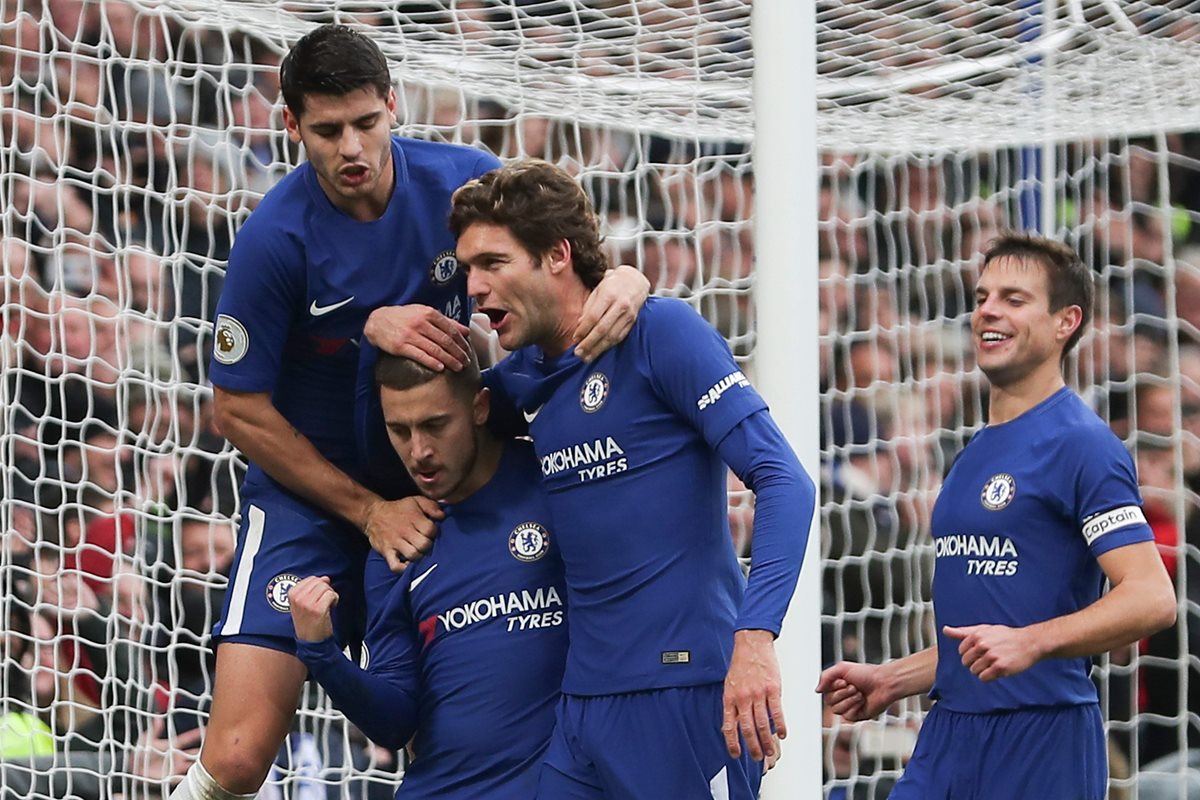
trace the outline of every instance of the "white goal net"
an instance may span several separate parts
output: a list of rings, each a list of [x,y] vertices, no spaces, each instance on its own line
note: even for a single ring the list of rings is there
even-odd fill
[[[4,286],[0,477],[0,797],[158,797],[192,760],[213,687],[207,636],[225,588],[243,463],[214,430],[206,372],[212,314],[233,236],[265,191],[301,157],[281,133],[277,64],[292,42],[315,25],[334,20],[368,29],[395,66],[403,135],[479,145],[504,158],[540,155],[576,171],[597,204],[615,260],[640,265],[660,293],[687,298],[720,330],[748,369],[780,368],[755,362],[755,270],[790,267],[753,261],[753,170],[795,166],[755,164],[750,0],[0,0],[0,263]],[[1148,507],[1183,601],[1193,595],[1200,415],[1200,132],[1200,23],[1190,2],[1061,1],[817,0],[820,241],[796,244],[795,260],[820,259],[821,361],[812,370],[822,394],[821,493],[824,659],[889,659],[931,643],[929,507],[952,457],[982,421],[985,402],[962,330],[980,244],[1001,228],[1040,225],[1075,241],[1102,281],[1096,329],[1070,367],[1076,384],[1136,453]],[[1186,751],[1200,726],[1193,714],[1189,613],[1176,629],[1098,662],[1113,757],[1113,796],[1157,797],[1151,761]],[[364,740],[313,691],[261,797],[392,797],[404,761]],[[843,797],[886,797],[925,709],[916,699],[875,724],[826,723],[825,790]],[[732,482],[730,519],[737,548],[748,550],[752,503]],[[787,103],[788,75],[767,102]]]

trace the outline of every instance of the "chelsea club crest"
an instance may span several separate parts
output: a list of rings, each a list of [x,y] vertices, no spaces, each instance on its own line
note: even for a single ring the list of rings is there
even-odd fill
[[[433,283],[438,286],[445,286],[458,274],[458,263],[454,250],[448,250],[439,253],[432,263],[430,271],[430,277]]]
[[[274,609],[283,613],[288,613],[290,609],[289,591],[300,581],[299,575],[284,573],[275,576],[268,583],[266,590],[267,600]]]
[[[593,413],[599,410],[606,401],[609,390],[609,382],[606,376],[600,372],[594,372],[586,380],[580,393],[580,403],[582,410],[588,413]]]
[[[529,562],[536,561],[545,555],[548,550],[550,541],[547,529],[537,522],[525,522],[518,526],[510,533],[509,542],[509,549],[511,554],[520,561]]]
[[[998,511],[1008,506],[1015,496],[1016,487],[1014,477],[1007,473],[1000,473],[991,477],[985,484],[981,493],[981,504],[990,511]]]

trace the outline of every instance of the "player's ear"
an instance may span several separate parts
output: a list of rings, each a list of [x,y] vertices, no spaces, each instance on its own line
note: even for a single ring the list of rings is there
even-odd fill
[[[486,423],[490,413],[490,390],[484,386],[476,394],[473,400],[473,421],[476,427],[482,426]]]
[[[386,100],[386,106],[390,115],[391,123],[391,127],[395,127],[398,123],[397,114],[397,96],[394,88],[388,90],[388,94]]]
[[[295,144],[300,144],[301,140],[299,128],[299,118],[286,104],[283,109],[283,117],[285,128],[290,140]]]
[[[556,244],[552,246],[546,256],[546,261],[547,267],[551,274],[558,275],[573,268],[572,253],[570,242],[565,238],[559,240]]]
[[[1083,314],[1081,307],[1077,305],[1069,305],[1059,311],[1056,329],[1056,339],[1061,342],[1066,342],[1082,324]]]

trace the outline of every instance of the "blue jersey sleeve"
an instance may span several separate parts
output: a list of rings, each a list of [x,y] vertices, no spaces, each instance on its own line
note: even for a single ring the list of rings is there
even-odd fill
[[[814,489],[791,448],[767,412],[766,403],[737,366],[725,341],[703,318],[681,301],[648,301],[640,319],[646,320],[640,337],[655,390],[675,412],[689,421],[756,495],[756,504],[751,576],[735,628],[739,629],[766,629],[778,634],[799,574],[815,500]]]
[[[275,386],[295,309],[305,293],[303,256],[282,230],[270,224],[271,207],[260,207],[255,213],[266,215],[261,223],[252,215],[235,240],[223,289],[216,311],[211,379],[216,386],[236,391],[255,392],[271,391]]]
[[[498,168],[502,166],[500,160],[495,156],[490,153],[480,151],[477,159],[471,171],[472,177],[479,177],[486,173]]]
[[[1075,498],[1077,506],[1070,510],[1093,555],[1097,557],[1121,546],[1155,539],[1145,518],[1133,460],[1121,442],[1105,428],[1092,436],[1082,437],[1072,447],[1074,457],[1078,460]]]
[[[411,738],[417,728],[419,684],[419,647],[418,632],[412,622],[406,603],[408,579],[388,573],[386,562],[372,554],[364,578],[369,622],[364,642],[367,664],[366,670],[351,661],[340,651],[332,638],[319,642],[297,641],[297,655],[329,696],[335,706],[373,742],[388,749],[401,749]]]
[[[735,630],[754,629],[769,630],[778,635],[799,576],[815,506],[815,485],[801,465],[790,445],[766,410],[755,413],[738,424],[720,444],[719,455],[756,495],[752,545],[752,566],[746,591],[735,626]]]
[[[694,426],[714,450],[730,431],[745,418],[768,406],[738,367],[724,339],[698,313],[681,301],[650,298],[639,316],[639,345],[643,348],[650,373],[648,377],[655,390],[668,406]]]

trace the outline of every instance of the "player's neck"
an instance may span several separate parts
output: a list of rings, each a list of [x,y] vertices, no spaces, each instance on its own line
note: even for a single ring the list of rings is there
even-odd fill
[[[1018,417],[1047,399],[1065,386],[1061,368],[1058,363],[1052,362],[1041,366],[1029,374],[1006,385],[992,383],[989,395],[988,425],[998,425],[1008,422]]]
[[[444,501],[451,504],[461,502],[485,486],[495,476],[503,453],[504,444],[484,428],[477,431],[477,456],[470,472],[451,495],[447,496]]]
[[[560,312],[556,316],[557,321],[552,335],[547,337],[540,347],[548,358],[556,358],[564,353],[575,344],[575,332],[585,304],[591,292],[581,283],[576,283],[566,290],[561,299]]]

